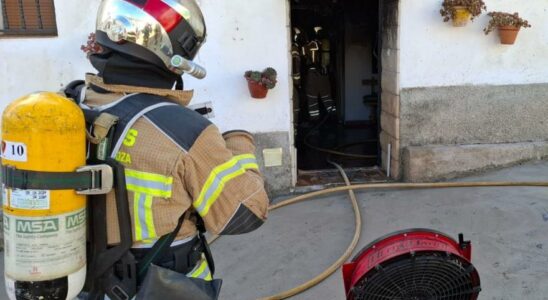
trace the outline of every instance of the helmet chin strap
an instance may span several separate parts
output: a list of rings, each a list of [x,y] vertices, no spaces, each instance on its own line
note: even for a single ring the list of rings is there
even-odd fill
[[[184,90],[184,83],[182,77],[180,77],[182,76],[178,77],[175,85],[175,89],[178,90]]]

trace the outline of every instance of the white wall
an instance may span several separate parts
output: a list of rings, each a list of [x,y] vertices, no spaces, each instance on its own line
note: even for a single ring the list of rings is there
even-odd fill
[[[94,30],[95,14],[100,0],[75,1],[71,0],[56,0],[55,4],[58,30],[58,37],[36,38],[38,37],[18,38],[0,37],[0,110],[4,108],[8,103],[19,97],[31,92],[47,90],[56,91],[60,89],[62,84],[66,84],[75,79],[83,77],[84,73],[92,69],[79,47],[87,41],[88,34]]]
[[[373,74],[372,58],[373,46],[370,40],[368,40],[369,33],[365,30],[346,22],[346,30],[345,69],[345,91],[346,95],[345,102],[345,121],[359,121],[370,120],[373,110],[371,107],[364,105],[364,96],[372,94],[371,86],[362,84],[363,80],[368,80],[372,78]]]
[[[186,80],[186,87],[195,89],[196,93],[195,102],[213,101],[216,117],[214,121],[222,129],[245,128],[254,132],[290,131],[291,123],[291,104],[289,74],[290,60],[289,47],[287,2],[283,0],[262,0],[258,1],[240,0],[199,0],[205,16],[208,28],[208,39],[196,61],[208,68],[208,77],[202,81],[194,80]],[[278,71],[279,82],[276,88],[270,91],[268,97],[263,100],[253,100],[249,95],[243,73],[249,69],[261,70],[270,66]]]
[[[222,1],[214,0],[200,0],[205,15],[208,28],[208,39],[196,61],[208,68],[208,77],[201,81],[185,77],[185,86],[189,89],[195,89],[195,98],[192,103],[213,101],[216,117],[213,121],[223,129],[243,128],[255,132],[290,131],[290,99],[288,38],[287,27],[289,22],[286,1],[278,0],[263,0],[259,1],[239,0]],[[71,0],[55,0],[59,34],[58,38],[0,38],[0,108],[2,109],[13,99],[30,92],[42,90],[55,90],[74,79],[83,78],[85,72],[93,71],[79,47],[87,41],[87,35],[94,30],[95,16],[100,0],[75,1]],[[265,100],[251,100],[243,74],[248,69],[262,69],[269,66],[276,68],[280,75],[280,82]]]
[[[511,46],[501,45],[496,31],[487,36],[482,32],[490,18],[485,13],[463,28],[452,27],[451,23],[443,23],[439,12],[442,0],[401,0],[400,13],[401,30],[400,34],[401,52],[400,56],[401,88],[462,85],[496,85],[542,83],[548,82],[548,0],[511,1],[507,0],[487,0],[488,11],[520,12],[520,16],[530,21],[533,27],[521,30],[515,45]]]

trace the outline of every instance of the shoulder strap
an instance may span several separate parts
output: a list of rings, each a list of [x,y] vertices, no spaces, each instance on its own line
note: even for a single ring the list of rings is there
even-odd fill
[[[86,107],[81,107],[86,115],[99,115],[102,113],[106,113],[119,117],[117,125],[114,130],[112,142],[113,146],[111,154],[111,158],[115,158],[123,142],[123,138],[135,123],[136,121],[147,113],[163,107],[178,107],[178,105],[174,103],[166,101],[163,97],[146,94],[134,94],[123,97],[112,105],[90,109]]]
[[[114,159],[123,142],[123,138],[139,118],[145,116],[165,135],[184,151],[188,151],[204,129],[211,125],[210,121],[206,119],[203,115],[196,111],[168,101],[164,97],[148,94],[130,94],[109,105],[92,109],[84,105],[80,104],[83,89],[85,88],[85,82],[81,80],[77,80],[70,83],[64,90],[65,94],[79,104],[84,112],[87,122],[93,124],[94,120],[102,113],[108,113],[119,118],[112,140],[113,146],[111,156]],[[186,130],[179,130],[182,128]]]

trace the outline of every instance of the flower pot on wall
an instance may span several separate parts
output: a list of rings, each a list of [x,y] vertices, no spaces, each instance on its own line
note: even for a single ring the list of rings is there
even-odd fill
[[[455,6],[453,9],[452,20],[453,26],[456,27],[462,27],[466,25],[470,19],[471,18],[471,14],[469,10],[464,6]]]
[[[255,81],[247,79],[250,93],[252,98],[258,99],[262,99],[266,98],[268,91],[268,89],[263,85]]]
[[[520,27],[510,26],[499,26],[498,29],[501,42],[501,44],[509,45],[513,45],[515,42],[518,34],[520,30]]]

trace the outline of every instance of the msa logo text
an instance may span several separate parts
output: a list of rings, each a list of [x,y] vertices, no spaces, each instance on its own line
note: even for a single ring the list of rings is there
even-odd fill
[[[85,210],[81,212],[70,216],[67,216],[66,219],[66,225],[67,229],[71,229],[79,226],[80,225],[84,224],[86,220],[86,212]]]
[[[26,220],[16,220],[16,232],[19,233],[29,234],[36,233],[44,233],[55,232],[59,230],[59,221],[56,219],[49,219],[45,220],[30,221]]]

